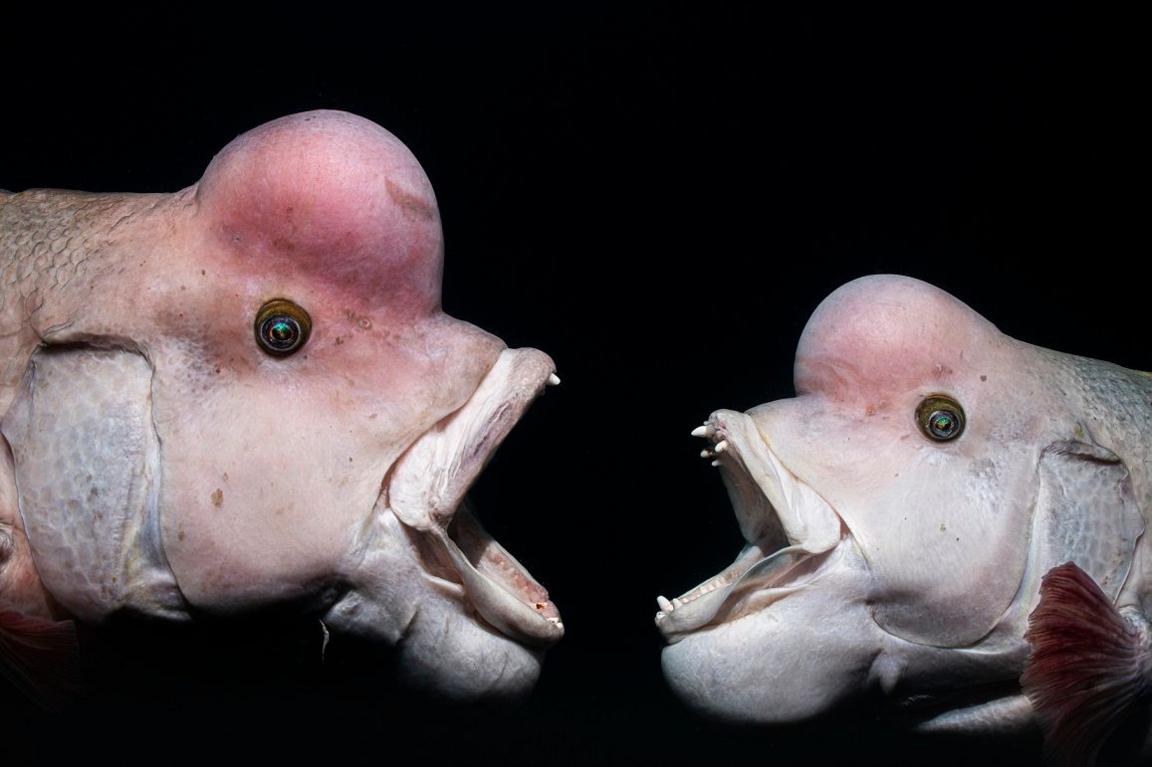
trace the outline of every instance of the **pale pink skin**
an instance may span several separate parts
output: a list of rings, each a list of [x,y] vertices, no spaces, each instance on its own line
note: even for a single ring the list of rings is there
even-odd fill
[[[228,613],[272,603],[295,602],[318,616],[351,600],[364,604],[329,617],[331,626],[402,643],[410,672],[436,687],[459,696],[522,693],[538,675],[540,653],[478,621],[460,589],[429,577],[412,532],[397,522],[381,496],[382,484],[397,460],[423,434],[467,403],[506,349],[500,339],[440,311],[443,247],[439,214],[431,185],[413,155],[392,134],[364,119],[342,112],[312,112],[278,119],[240,136],[216,156],[197,185],[171,195],[89,195],[61,192],[0,196],[0,259],[7,259],[5,274],[29,272],[28,283],[2,305],[5,371],[0,413],[8,412],[38,343],[88,342],[140,351],[152,369],[152,419],[160,441],[158,509],[165,557],[184,600],[197,611]],[[260,351],[252,333],[255,312],[272,298],[288,298],[308,310],[314,330],[304,350],[277,359]],[[60,250],[85,249],[81,266],[49,283],[28,265],[37,229],[44,239],[72,237]],[[540,388],[553,367],[545,355],[525,349],[516,355],[522,386]],[[19,531],[12,487],[0,494],[0,521]],[[35,602],[34,591],[0,580],[0,600]],[[50,584],[59,616],[69,604],[66,572]],[[46,582],[53,566],[38,562]],[[16,566],[3,576],[15,581]]]
[[[823,500],[798,516],[831,508],[841,536],[802,579],[783,578],[760,590],[761,607],[723,614],[703,626],[691,620],[691,599],[676,620],[657,619],[672,643],[663,653],[664,672],[674,689],[691,705],[719,718],[767,723],[802,721],[877,686],[894,697],[923,693],[943,696],[980,683],[1016,680],[1028,653],[1022,636],[1043,573],[1070,558],[1103,573],[1118,606],[1148,609],[1148,541],[1139,537],[1152,504],[1152,486],[1147,475],[1147,444],[1152,432],[1152,381],[1144,374],[1033,347],[1005,336],[972,309],[937,288],[906,277],[876,276],[853,281],[835,292],[813,313],[800,340],[795,363],[796,397],[763,405],[744,414],[718,410],[705,428],[713,442],[745,423],[793,476]],[[940,729],[1009,729],[1027,725],[1032,714],[1026,698],[1015,695],[942,715],[929,724]],[[922,398],[946,393],[961,403],[968,417],[965,433],[953,442],[933,442],[920,433],[914,414]],[[734,439],[717,457],[729,489],[744,487],[731,456],[751,453]],[[1102,460],[1064,460],[1045,448],[1065,442],[1091,443]],[[1063,480],[1070,506],[1048,501],[1060,493],[1036,494],[1042,464]],[[743,530],[762,530],[764,513],[736,503]],[[1098,483],[1097,467],[1118,483],[1125,501],[1112,504],[1111,485]],[[803,547],[804,535],[789,535],[787,542]]]

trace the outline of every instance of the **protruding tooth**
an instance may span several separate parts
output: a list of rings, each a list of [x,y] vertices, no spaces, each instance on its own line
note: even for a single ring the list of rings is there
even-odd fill
[[[709,437],[713,428],[706,424],[695,428],[691,433],[692,436],[697,437]]]
[[[715,467],[719,467],[721,463],[717,460],[713,460],[715,461],[712,461],[711,466]]]
[[[673,608],[678,608],[680,607],[685,603],[679,598],[674,598],[672,601]]]
[[[716,444],[714,449],[716,453],[721,453],[725,451],[729,447],[729,443],[727,440],[723,440]]]
[[[658,596],[657,601],[659,609],[665,613],[672,612],[674,608],[672,602],[663,596]]]
[[[555,373],[551,373],[548,378],[547,383],[548,385],[555,386],[560,384],[561,380]]]
[[[705,450],[701,450],[700,455],[701,458],[712,458],[716,455],[712,450],[708,449],[703,449]]]

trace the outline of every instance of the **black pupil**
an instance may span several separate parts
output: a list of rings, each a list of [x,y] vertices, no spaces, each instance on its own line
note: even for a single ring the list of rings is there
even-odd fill
[[[929,421],[932,431],[939,436],[949,436],[956,429],[956,420],[953,414],[946,411],[936,411],[931,416]]]
[[[268,345],[275,350],[282,351],[290,349],[295,346],[300,337],[300,328],[298,323],[295,319],[285,316],[274,316],[265,320],[262,336]]]

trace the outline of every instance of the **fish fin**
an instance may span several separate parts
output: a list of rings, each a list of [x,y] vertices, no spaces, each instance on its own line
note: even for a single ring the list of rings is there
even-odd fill
[[[50,710],[60,710],[79,690],[79,647],[75,624],[72,620],[55,621],[0,608],[0,673],[41,706]]]
[[[1024,637],[1032,649],[1019,682],[1040,719],[1045,733],[1045,761],[1051,765],[1092,765],[1102,745],[1146,689],[1145,672],[1149,659],[1147,632],[1123,616],[1089,575],[1071,561],[1051,569],[1042,579],[1039,603],[1029,617],[1029,627]]]

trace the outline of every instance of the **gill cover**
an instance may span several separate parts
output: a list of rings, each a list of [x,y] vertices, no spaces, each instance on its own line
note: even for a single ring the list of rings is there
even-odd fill
[[[984,635],[1006,621],[1022,621],[1033,604],[1043,575],[1061,562],[1075,562],[1098,583],[1108,598],[1114,602],[1133,562],[1136,544],[1145,526],[1132,492],[1128,469],[1116,454],[1100,446],[1078,441],[1058,441],[1043,448],[1036,472],[1036,491],[1032,508],[1032,522],[1027,545],[1027,558],[1018,589],[1000,621],[984,629]],[[896,609],[891,605],[877,605],[877,621],[886,631],[911,641],[945,647],[976,643],[970,638],[961,642],[947,624],[927,612]]]
[[[1116,454],[1100,446],[1080,441],[1063,441],[1048,445],[1042,453],[1031,548],[1023,592],[1028,603],[1039,592],[1040,578],[1053,567],[1064,562],[1074,562],[1095,581],[1110,601],[1115,602],[1133,561],[1136,544],[1144,529],[1144,523],[1133,494],[1128,468]]]
[[[83,620],[96,621],[126,607],[172,618],[185,617],[185,605],[163,555],[157,509],[159,442],[152,420],[152,367],[142,354],[126,350],[65,346],[43,348],[33,356],[21,387],[0,428],[12,447],[21,513],[42,582],[64,608]]]

